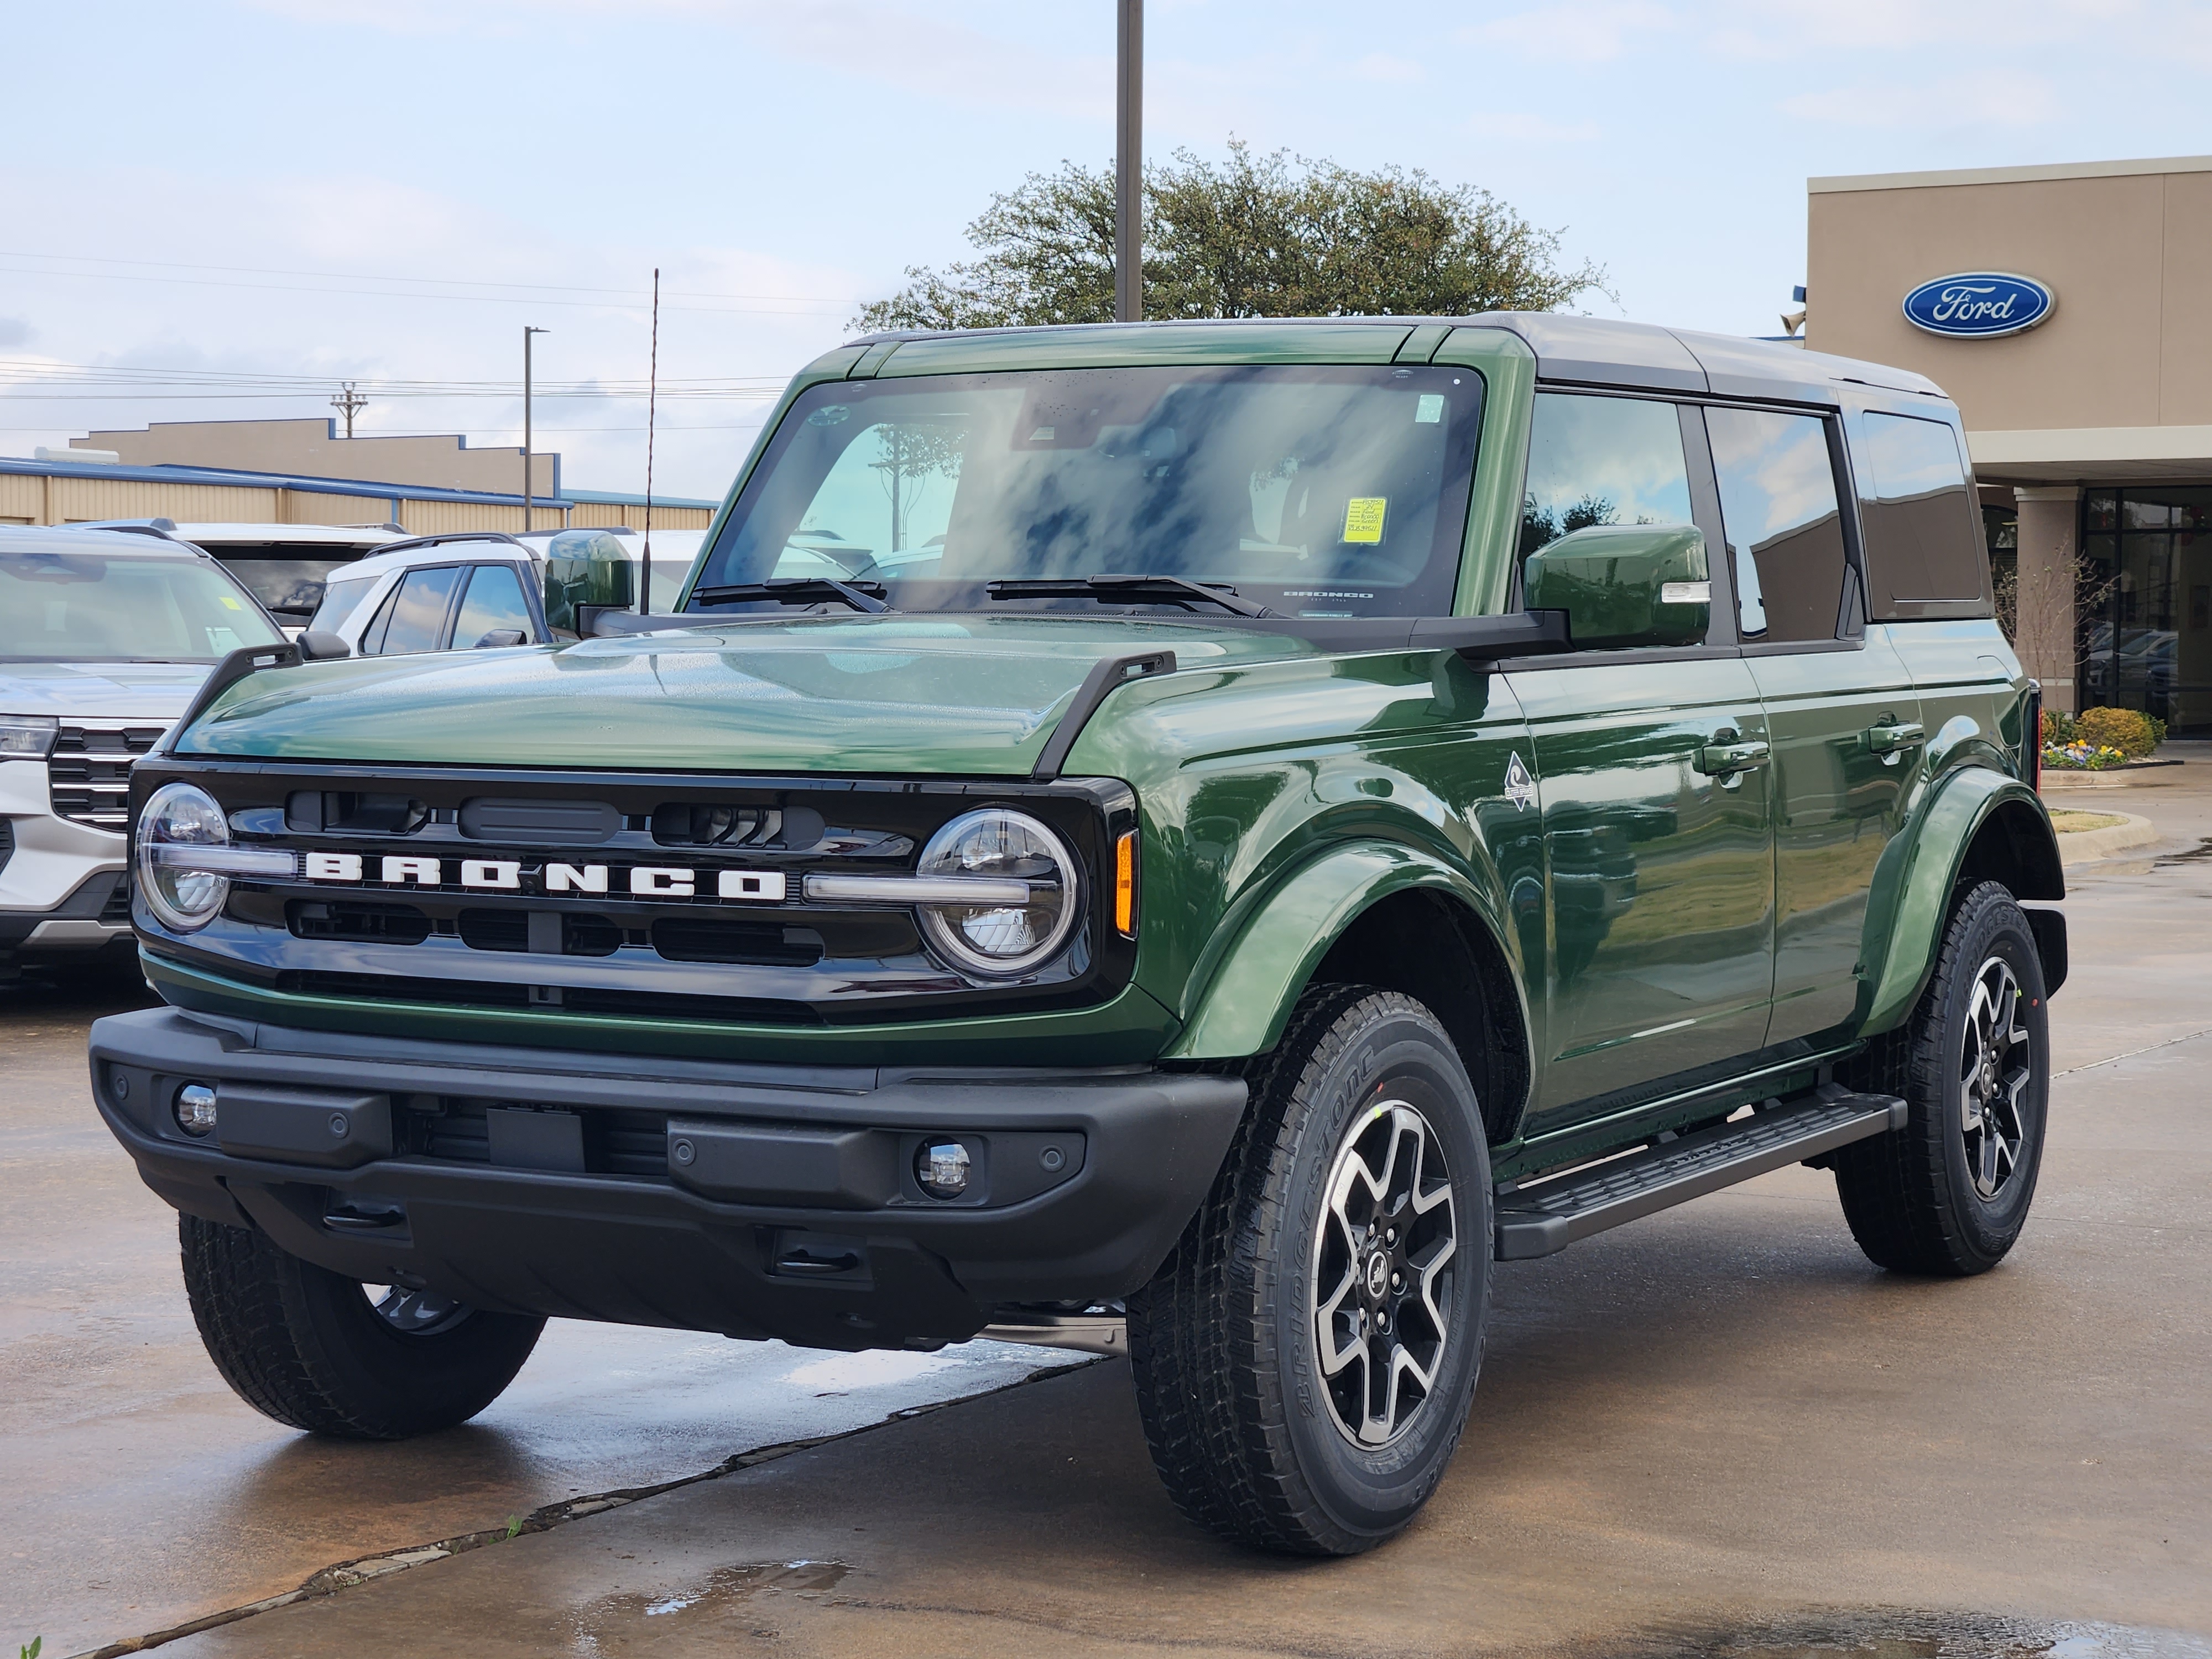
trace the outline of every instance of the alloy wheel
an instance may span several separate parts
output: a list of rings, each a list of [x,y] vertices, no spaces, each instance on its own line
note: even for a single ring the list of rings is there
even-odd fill
[[[2027,1133],[2023,1098],[2033,1074],[2033,1042],[2024,1018],[2024,997],[2010,965],[2001,957],[1992,957],[1984,963],[1975,977],[1964,1034],[1959,1077],[1961,1133],[1967,1168],[1978,1194],[1985,1200],[1996,1198],[2018,1170]]]
[[[387,1326],[402,1335],[416,1336],[441,1333],[460,1323],[472,1310],[470,1306],[427,1291],[366,1284],[362,1287],[376,1315]]]
[[[1447,1344],[1458,1236],[1449,1172],[1435,1133],[1418,1107],[1401,1099],[1382,1101],[1365,1109],[1346,1133],[1330,1170],[1317,1229],[1310,1293],[1316,1365],[1333,1419],[1342,1435],[1366,1451],[1387,1447],[1407,1431],[1433,1394]]]

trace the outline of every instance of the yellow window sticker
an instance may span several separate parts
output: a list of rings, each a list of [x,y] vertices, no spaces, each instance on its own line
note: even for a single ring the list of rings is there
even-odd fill
[[[235,597],[228,595],[218,595],[222,605],[228,608],[236,611],[243,611],[243,606]]]
[[[1343,538],[1344,543],[1376,544],[1382,542],[1387,507],[1387,497],[1354,497],[1347,501]]]

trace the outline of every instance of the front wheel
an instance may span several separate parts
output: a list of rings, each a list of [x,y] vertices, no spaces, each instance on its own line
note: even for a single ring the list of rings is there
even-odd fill
[[[1906,1127],[1843,1148],[1834,1164],[1839,1195],[1853,1235],[1870,1260],[1892,1271],[1961,1277],[1987,1271],[2007,1255],[2025,1224],[2037,1180],[2045,1129],[2050,1068],[2047,1007],[2040,958],[2027,918],[2008,890],[1992,881],[1978,885],[1960,900],[1947,927],[1935,973],[1905,1028],[1879,1039],[1858,1067],[1858,1086],[1902,1096],[1911,1109]]]
[[[1464,1067],[1434,1015],[1407,996],[1360,988],[1321,987],[1303,999],[1279,1045],[1254,1067],[1249,1110],[1209,1195],[1154,1280],[1128,1303],[1128,1329],[1141,1418],[1158,1469],[1178,1507],[1196,1523],[1236,1542],[1286,1553],[1347,1555],[1374,1547],[1408,1525],[1439,1481],[1462,1433],[1483,1352],[1492,1258],[1489,1159],[1480,1108]]]
[[[398,1439],[449,1427],[471,1419],[498,1397],[530,1356],[545,1322],[542,1318],[486,1312],[425,1292],[365,1285],[290,1255],[259,1232],[179,1215],[183,1273],[194,1316],[209,1354],[226,1382],[247,1403],[278,1422],[313,1433],[353,1439]]]

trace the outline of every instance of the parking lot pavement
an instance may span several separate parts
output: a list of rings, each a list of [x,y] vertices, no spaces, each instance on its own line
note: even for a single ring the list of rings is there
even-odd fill
[[[261,1418],[231,1395],[202,1352],[179,1275],[174,1213],[145,1189],[91,1106],[84,1055],[86,1027],[96,1014],[134,1005],[127,980],[105,996],[0,988],[0,1484],[11,1516],[0,1540],[0,1652],[41,1633],[49,1656],[82,1652],[289,1590],[332,1564],[501,1524],[567,1500],[694,1476],[752,1449],[850,1430],[890,1414],[1000,1387],[1076,1358],[989,1342],[923,1354],[837,1355],[690,1334],[554,1322],[519,1379],[493,1407],[463,1429],[395,1447],[314,1441]]]
[[[1174,1514],[1152,1476],[1129,1398],[1127,1366],[1103,1364],[800,1452],[187,1637],[176,1658],[367,1651],[832,1655],[1474,1653],[1564,1649],[1583,1658],[1879,1650],[1886,1659],[2005,1655],[2212,1659],[2212,796],[2185,769],[2130,795],[2166,837],[2148,856],[2070,872],[2074,978],[2054,1003],[2054,1118],[2035,1214],[2008,1261],[1963,1283],[1896,1279],[1864,1261],[1823,1174],[1794,1169],[1575,1246],[1562,1256],[1501,1267],[1486,1368],[1466,1441],[1436,1500],[1405,1538],[1342,1564],[1256,1559],[1210,1540]],[[403,1448],[319,1448],[256,1419],[222,1392],[190,1339],[164,1217],[112,1151],[82,1133],[88,1110],[67,1023],[9,1044],[0,1112],[11,1168],[47,1160],[27,1209],[75,1233],[75,1252],[43,1245],[26,1308],[8,1307],[0,1376],[19,1513],[73,1539],[81,1578],[52,1581],[102,1611],[100,1634],[159,1628],[203,1569],[238,1587],[290,1589],[319,1565],[447,1536],[522,1498],[645,1482],[651,1470],[707,1466],[733,1443],[718,1390],[746,1351],[674,1337],[618,1393],[592,1364],[635,1334],[578,1332],[578,1352],[526,1403],[524,1385],[482,1426]],[[34,1154],[15,1153],[25,1070],[45,1066],[72,1103],[37,1133]],[[29,1260],[23,1215],[0,1217],[13,1285]],[[19,1455],[24,1429],[45,1423],[32,1395],[62,1431]],[[766,1372],[754,1397],[799,1392]]]

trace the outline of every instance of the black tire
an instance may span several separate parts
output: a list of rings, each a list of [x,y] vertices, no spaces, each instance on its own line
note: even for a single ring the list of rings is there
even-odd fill
[[[1278,1553],[1346,1556],[1375,1547],[1407,1526],[1438,1484],[1464,1429],[1483,1353],[1492,1256],[1490,1168],[1480,1109],[1466,1071],[1437,1019],[1412,998],[1364,988],[1325,986],[1305,994],[1277,1048],[1249,1066],[1252,1103],[1211,1191],[1161,1270],[1127,1305],[1139,1412],[1154,1462],[1176,1504],[1194,1523],[1232,1541]],[[1346,1158],[1360,1158],[1371,1191],[1377,1169],[1397,1176],[1383,1146],[1432,1147],[1447,1166],[1443,1181],[1423,1163],[1420,1193],[1378,1209],[1362,1194]],[[1377,1344],[1401,1342],[1416,1368],[1379,1417],[1364,1380],[1398,1369],[1395,1354],[1377,1367]],[[1405,1220],[1363,1244],[1355,1200],[1377,1230],[1392,1215]],[[1373,1256],[1388,1257],[1381,1297],[1366,1297]],[[1324,1319],[1339,1367],[1333,1380],[1320,1362]],[[1354,1414],[1373,1443],[1355,1439]],[[1352,1194],[1331,1208],[1333,1189]],[[1413,1110],[1418,1129],[1390,1102]],[[1431,1385],[1417,1386],[1424,1360]]]
[[[259,1232],[179,1215],[183,1273],[195,1320],[210,1357],[226,1382],[246,1402],[275,1420],[313,1433],[350,1439],[396,1440],[447,1428],[469,1419],[498,1397],[528,1358],[544,1325],[542,1318],[491,1313],[394,1291],[381,1312],[362,1285],[287,1254]]]
[[[1906,1127],[1843,1148],[1834,1164],[1839,1196],[1853,1236],[1870,1260],[1892,1271],[1958,1278],[1986,1272],[2005,1256],[2022,1231],[2034,1193],[2046,1124],[2050,1071],[2047,1006],[2040,959],[2027,917],[2002,884],[1987,881],[1966,892],[1954,905],[1932,977],[1907,1024],[1877,1040],[1852,1070],[1856,1086],[1905,1097],[1911,1113]],[[2003,1028],[1992,1028],[1990,1017],[2008,977],[2011,1018]],[[1973,1063],[1980,1053],[1996,1054],[1997,1092],[1981,1103],[1992,1070]]]

